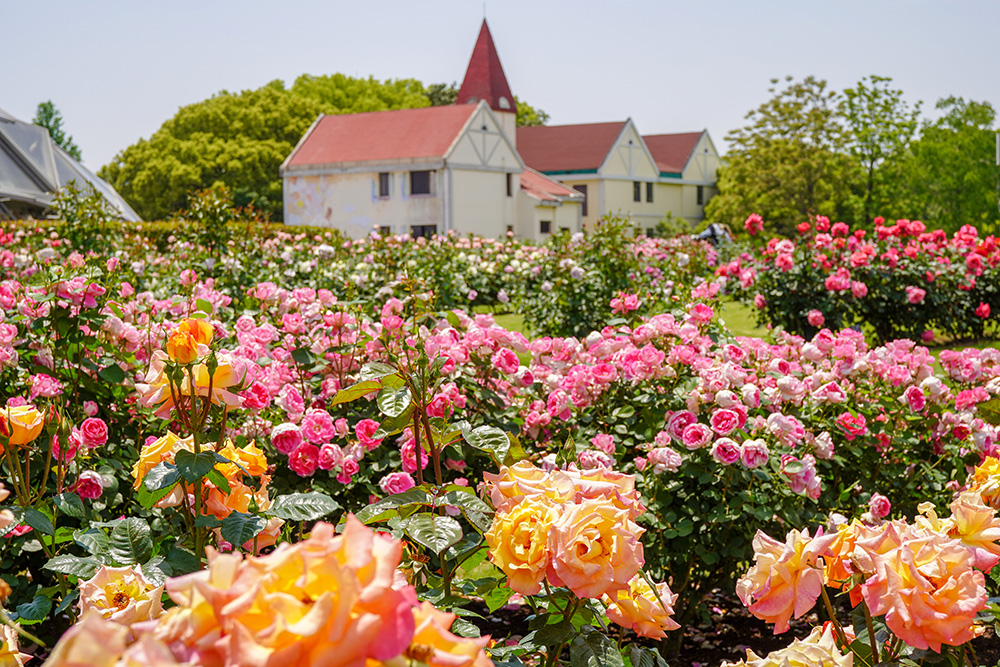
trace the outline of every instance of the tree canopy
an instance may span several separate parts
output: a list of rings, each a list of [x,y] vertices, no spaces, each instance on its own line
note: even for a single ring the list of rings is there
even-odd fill
[[[51,100],[39,103],[32,123],[47,129],[52,140],[78,162],[82,160],[82,154],[80,149],[69,135],[62,129],[63,119],[61,114]]]
[[[992,233],[1000,222],[997,210],[997,170],[994,160],[992,128],[996,113],[990,104],[951,97],[939,101],[936,108],[942,115],[936,120],[919,119],[921,103],[908,104],[890,78],[873,75],[840,93],[828,90],[826,82],[809,76],[797,83],[789,76],[781,90],[772,79],[772,98],[746,115],[747,125],[726,135],[731,147],[718,174],[718,193],[706,206],[706,219],[739,226],[750,213],[759,213],[777,233],[792,234],[796,224],[818,214],[863,226],[871,225],[874,217],[921,219],[930,225],[954,231],[964,224],[975,224]]]
[[[427,87],[415,79],[380,80],[335,74],[322,76],[302,75],[288,88],[278,79],[258,89],[234,93],[223,91],[206,100],[180,108],[175,116],[167,121],[148,139],[143,139],[118,153],[113,161],[99,170],[99,175],[113,185],[144,219],[164,219],[186,208],[190,193],[218,185],[227,185],[237,206],[250,204],[279,221],[282,217],[282,186],[278,167],[319,114],[340,114],[420,107],[454,102],[455,84],[433,84]],[[518,121],[524,113],[525,124],[543,124],[549,115],[518,100]]]

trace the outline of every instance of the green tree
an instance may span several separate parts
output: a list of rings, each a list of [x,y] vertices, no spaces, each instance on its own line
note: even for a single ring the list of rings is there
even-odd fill
[[[859,168],[847,151],[848,135],[839,112],[842,97],[834,91],[827,91],[827,82],[810,76],[797,83],[787,76],[785,89],[777,91],[778,79],[771,79],[772,98],[746,115],[749,124],[726,135],[730,148],[718,178],[719,193],[706,204],[706,219],[738,228],[749,214],[756,212],[763,216],[772,231],[791,235],[795,225],[811,215],[823,214],[831,217],[848,218],[854,202],[854,191],[859,181]]]
[[[517,109],[516,122],[516,127],[523,127],[544,125],[549,121],[550,117],[546,112],[540,109],[536,109],[527,103],[522,101],[515,95],[515,101]]]
[[[326,114],[342,114],[411,108],[418,108],[430,106],[430,100],[422,83],[414,79],[387,80],[382,83],[370,76],[366,79],[349,77],[340,73],[320,76],[302,75],[296,79],[289,92],[294,95],[309,99],[321,104]]]
[[[942,114],[937,120],[924,122],[918,139],[911,144],[911,153],[905,173],[905,191],[910,194],[906,202],[912,219],[919,217],[930,226],[955,231],[963,225],[972,224],[989,233],[1000,231],[997,191],[998,170],[995,161],[995,141],[993,128],[997,113],[988,102],[968,101],[960,97],[949,97],[937,101],[936,108]]]
[[[32,122],[46,129],[54,142],[61,147],[78,162],[82,160],[82,153],[71,137],[62,129],[63,121],[62,115],[51,100],[39,104]]]
[[[911,215],[900,209],[904,176],[902,172],[910,143],[917,130],[921,101],[910,107],[902,98],[902,91],[890,87],[892,78],[874,75],[863,78],[854,87],[844,90],[843,114],[849,131],[849,149],[859,163],[863,174],[863,190],[859,221],[869,225],[874,215],[897,217]]]
[[[454,104],[457,98],[458,90],[456,82],[450,84],[440,83],[431,84],[427,88],[426,94],[431,106],[445,106]]]

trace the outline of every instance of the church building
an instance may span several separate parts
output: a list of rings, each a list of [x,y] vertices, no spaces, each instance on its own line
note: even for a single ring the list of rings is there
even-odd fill
[[[621,122],[516,128],[516,104],[485,19],[454,105],[318,117],[282,165],[285,223],[337,228],[350,238],[362,238],[374,230],[417,236],[451,232],[497,238],[509,234],[522,239],[542,241],[553,233],[581,231],[608,212],[630,217],[641,231],[649,230],[669,211],[694,223],[703,218],[703,205],[714,191],[718,155],[707,132],[643,137],[630,119]]]

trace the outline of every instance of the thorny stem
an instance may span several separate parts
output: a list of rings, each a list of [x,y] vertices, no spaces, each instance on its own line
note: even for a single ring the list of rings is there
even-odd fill
[[[874,631],[872,616],[866,602],[862,600],[861,604],[862,604],[865,616],[867,630],[869,635],[869,639],[871,648],[873,664],[880,662],[880,657]]]
[[[422,486],[424,482],[423,478],[422,451],[419,431],[420,425],[419,417],[417,411],[420,405],[415,405],[415,409],[413,419],[413,432],[415,444],[415,451],[417,482],[417,486]]]
[[[430,452],[434,467],[437,486],[443,485],[443,479],[440,461],[440,451],[434,442],[431,430],[425,410],[421,409],[420,416],[423,422],[428,442],[428,448]]]

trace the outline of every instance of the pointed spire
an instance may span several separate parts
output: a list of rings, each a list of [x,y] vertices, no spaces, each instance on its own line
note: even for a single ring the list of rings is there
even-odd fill
[[[484,99],[494,111],[516,113],[515,101],[502,67],[493,39],[485,19],[484,20],[461,87],[457,95],[456,104],[474,103]]]

